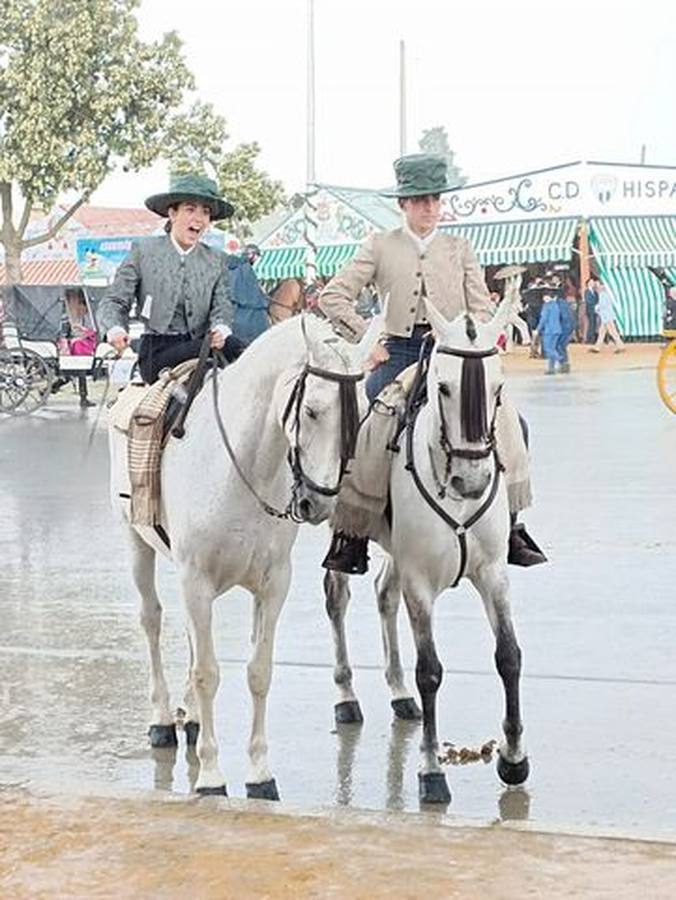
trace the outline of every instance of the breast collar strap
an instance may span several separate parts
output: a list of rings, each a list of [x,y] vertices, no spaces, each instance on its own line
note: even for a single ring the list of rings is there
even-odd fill
[[[423,498],[430,507],[452,530],[458,539],[460,551],[460,561],[456,578],[451,586],[455,587],[464,575],[467,562],[467,545],[466,532],[481,519],[491,506],[497,494],[501,472],[503,468],[493,445],[491,449],[494,461],[494,470],[490,488],[486,497],[477,510],[468,517],[464,522],[460,522],[454,518],[437,502],[424,485],[415,465],[413,443],[415,426],[421,407],[416,407],[413,412],[412,416],[408,423],[406,433],[406,462],[405,467],[411,474],[415,484]]]

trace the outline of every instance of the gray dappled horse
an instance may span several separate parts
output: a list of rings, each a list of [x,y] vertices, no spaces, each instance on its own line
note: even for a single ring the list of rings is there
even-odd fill
[[[417,651],[416,680],[422,704],[423,728],[419,774],[419,797],[424,802],[449,803],[451,795],[438,756],[436,697],[444,675],[434,644],[433,605],[440,593],[467,577],[481,596],[495,639],[495,662],[505,690],[506,712],[503,723],[504,739],[499,748],[497,767],[500,778],[509,785],[521,784],[528,776],[529,764],[522,740],[519,689],[521,655],[511,617],[506,559],[509,528],[507,493],[495,444],[494,427],[503,379],[496,343],[511,310],[506,298],[489,324],[477,324],[466,314],[449,323],[428,303],[429,320],[437,336],[427,371],[427,403],[417,408],[409,421],[399,454],[394,455],[390,479],[391,523],[383,520],[380,534],[372,535],[389,555],[377,576],[376,587],[386,661],[386,675],[396,716],[415,719],[420,713],[406,688],[399,653],[396,619],[401,593],[405,601]],[[338,721],[361,721],[361,712],[353,689],[345,633],[345,615],[349,599],[349,576],[330,570],[325,577],[324,584],[336,650],[335,678],[341,701],[336,708]]]

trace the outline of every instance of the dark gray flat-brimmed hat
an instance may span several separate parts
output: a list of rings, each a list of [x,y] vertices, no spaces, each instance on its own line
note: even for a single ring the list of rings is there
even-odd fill
[[[447,168],[447,162],[444,157],[433,154],[418,153],[404,156],[397,159],[393,164],[398,186],[380,191],[383,196],[402,198],[438,194],[451,190],[455,186],[448,183]]]
[[[211,210],[211,217],[213,221],[229,218],[234,214],[234,207],[220,195],[216,182],[206,176],[198,174],[188,174],[171,177],[169,192],[153,195],[145,200],[145,204],[148,209],[163,217],[167,218],[169,207],[182,201],[197,200],[209,206]]]

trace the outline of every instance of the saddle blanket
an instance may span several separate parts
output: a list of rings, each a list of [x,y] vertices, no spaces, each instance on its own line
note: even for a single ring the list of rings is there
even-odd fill
[[[131,524],[154,526],[160,524],[161,495],[161,483],[160,474],[162,451],[168,437],[164,428],[164,415],[175,385],[187,383],[197,364],[197,359],[185,361],[169,371],[163,372],[153,385],[131,383],[121,391],[117,399],[108,412],[109,425],[127,435],[127,458],[128,472],[131,489]]]

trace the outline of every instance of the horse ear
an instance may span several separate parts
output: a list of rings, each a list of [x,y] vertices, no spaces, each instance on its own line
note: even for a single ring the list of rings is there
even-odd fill
[[[493,317],[489,322],[482,326],[482,336],[490,346],[495,346],[500,336],[504,331],[506,327],[508,318],[512,309],[512,297],[508,291],[505,296],[498,306]]]
[[[434,305],[427,296],[424,301],[426,306],[427,314],[428,319],[440,343],[448,330],[449,323]]]
[[[373,349],[383,331],[385,319],[385,314],[382,312],[373,316],[364,335],[356,345],[350,345],[351,356],[357,368],[363,368],[363,365]]]

